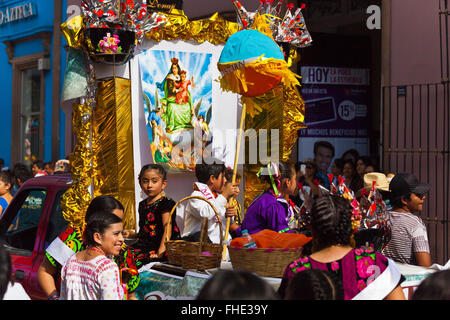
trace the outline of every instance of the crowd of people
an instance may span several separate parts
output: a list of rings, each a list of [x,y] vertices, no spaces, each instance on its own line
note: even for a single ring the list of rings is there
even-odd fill
[[[40,160],[35,160],[29,165],[22,163],[16,163],[12,168],[4,167],[4,159],[0,159],[0,218],[13,198],[14,195],[23,183],[30,178],[35,177],[58,174],[70,172],[70,164],[69,160],[63,159],[53,162],[44,162]]]
[[[230,238],[240,237],[245,228],[251,235],[267,229],[282,233],[304,233],[312,236],[312,247],[296,260],[287,264],[278,291],[269,286],[261,277],[241,271],[221,270],[209,279],[198,295],[197,299],[284,299],[288,300],[317,299],[345,300],[354,299],[405,299],[401,286],[404,279],[393,261],[428,267],[432,264],[426,230],[421,219],[413,214],[421,211],[429,185],[420,182],[410,173],[399,173],[390,178],[383,173],[371,171],[372,162],[351,150],[335,161],[329,171],[335,151],[330,143],[320,140],[314,147],[314,158],[295,164],[288,162],[271,163],[261,168],[257,176],[269,186],[251,202],[244,216],[238,202],[240,175],[233,181],[233,171],[218,160],[211,164],[201,163],[196,165],[195,172],[197,180],[190,195],[207,199],[217,210],[219,218],[208,203],[197,198],[190,198],[182,212],[176,212],[182,221],[177,225],[177,219],[171,219],[171,229],[167,227],[175,201],[166,196],[165,190],[170,187],[166,171],[161,165],[151,164],[143,167],[138,177],[138,182],[146,198],[138,204],[139,228],[138,233],[123,229],[124,208],[119,201],[110,196],[95,197],[86,212],[84,230],[71,226],[49,245],[38,273],[40,286],[50,299],[98,300],[103,299],[137,299],[135,292],[140,282],[139,269],[149,263],[167,261],[165,239],[192,241],[199,241],[203,220],[208,220],[208,241],[220,244],[220,230],[226,230],[227,217],[231,219]],[[391,239],[382,250],[367,242],[363,245],[356,245],[352,217],[353,207],[349,200],[340,195],[325,192],[334,184],[333,179],[342,179],[358,199],[363,189],[378,188],[389,209],[391,224]],[[449,280],[445,272],[439,272],[419,289],[417,298],[427,299],[436,277]],[[300,227],[298,223],[298,207],[308,208],[309,225]],[[50,174],[39,162],[33,165],[33,175]],[[434,297],[449,296],[444,287]],[[125,245],[124,237],[136,239],[132,245]],[[17,182],[25,180],[17,170],[14,174]],[[11,182],[0,184],[0,190],[5,185],[11,187]],[[380,277],[383,273],[390,276]]]

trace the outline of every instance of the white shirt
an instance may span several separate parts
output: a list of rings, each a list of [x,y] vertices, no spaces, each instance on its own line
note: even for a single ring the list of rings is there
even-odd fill
[[[199,199],[188,199],[184,215],[185,219],[182,237],[193,234],[200,231],[203,218],[208,218],[208,236],[213,243],[220,244],[220,227],[214,211],[208,203]],[[227,200],[220,194],[216,199],[207,185],[197,182],[195,184],[200,191],[194,191],[190,196],[198,196],[206,199],[211,202],[216,209],[221,220],[223,231],[223,235],[225,234],[226,222],[226,215],[225,217]]]

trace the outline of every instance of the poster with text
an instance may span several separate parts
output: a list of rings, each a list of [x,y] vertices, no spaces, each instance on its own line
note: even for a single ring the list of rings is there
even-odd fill
[[[335,146],[337,158],[348,149],[355,149],[363,155],[367,154],[369,149],[370,119],[370,69],[343,68],[312,66],[301,67],[302,83],[301,93],[306,105],[306,111],[304,123],[307,127],[299,131],[299,159],[312,158],[314,141],[327,140]]]

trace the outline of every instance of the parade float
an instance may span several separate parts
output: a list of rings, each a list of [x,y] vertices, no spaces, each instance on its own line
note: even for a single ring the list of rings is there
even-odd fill
[[[83,228],[85,211],[92,198],[99,195],[112,195],[123,203],[125,210],[124,229],[136,229],[138,224],[136,211],[137,205],[143,198],[136,178],[140,169],[146,163],[159,163],[167,169],[169,184],[167,195],[181,203],[191,192],[196,161],[210,157],[224,161],[236,174],[239,169],[244,177],[243,199],[244,208],[266,187],[257,178],[258,169],[273,159],[284,161],[289,159],[305,117],[305,104],[298,90],[299,77],[289,69],[300,59],[297,49],[310,46],[312,41],[302,14],[303,6],[297,8],[283,1],[263,1],[256,11],[250,12],[238,1],[233,1],[237,15],[237,23],[224,20],[217,13],[206,19],[190,21],[183,11],[175,9],[165,11],[139,0],[88,0],[82,2],[82,14],[69,19],[60,27],[68,43],[68,58],[62,100],[72,102],[73,126],[77,144],[71,156],[72,187],[63,195],[61,206],[64,218],[74,227]],[[169,262],[178,267],[179,276],[167,275],[163,265],[158,272],[149,266],[140,270],[142,282],[136,293],[139,299],[162,299],[169,297],[193,297],[208,276],[197,271],[207,268],[224,267],[222,254],[228,241],[229,220],[220,247],[210,248],[203,242],[193,244],[193,252],[177,247],[169,256]],[[267,242],[264,248],[248,252],[233,248],[232,263],[225,266],[260,272],[261,276],[281,277],[280,270],[302,252],[299,246],[285,241],[283,247]],[[366,229],[382,226],[386,230],[378,196],[372,191],[373,202],[365,212],[371,212],[374,219],[353,215],[358,228],[362,221]],[[255,162],[249,161],[253,155],[245,147],[245,139],[259,142],[256,152],[261,157]],[[267,134],[264,139],[256,133],[278,131],[276,144],[270,143]],[[182,214],[171,212],[171,219],[183,218]],[[191,260],[183,264],[182,252]],[[267,149],[263,156],[259,150],[263,144]],[[166,287],[157,286],[164,281]],[[275,269],[275,274],[266,270]]]

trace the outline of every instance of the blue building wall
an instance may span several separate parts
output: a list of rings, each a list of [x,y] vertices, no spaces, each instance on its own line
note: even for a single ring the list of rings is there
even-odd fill
[[[0,1],[0,11],[5,12],[6,8],[11,8],[31,3],[36,13],[35,15],[16,21],[0,24],[0,72],[1,78],[0,95],[1,99],[0,108],[0,135],[2,138],[2,142],[0,146],[0,158],[5,159],[5,166],[10,167],[14,165],[11,161],[12,148],[19,147],[20,141],[11,141],[12,135],[12,76],[12,66],[9,62],[9,58],[7,54],[5,41],[12,40],[16,40],[37,34],[44,31],[53,33],[54,27],[54,1],[50,0],[32,0],[24,1],[12,0],[6,1]],[[45,162],[58,159],[52,159],[52,125],[53,121],[52,116],[53,79],[53,69],[45,71],[45,77],[44,138],[43,162]],[[40,39],[17,43],[15,47],[14,57],[18,57],[28,55],[44,51],[42,43]],[[54,134],[59,134],[60,139],[59,148],[59,158],[65,158],[65,117],[64,112],[60,109],[59,131]],[[64,48],[66,44],[61,32],[59,32],[61,37],[61,64],[60,68],[61,90],[64,76],[66,61],[66,52]],[[67,0],[62,0],[62,23],[66,20],[66,14]],[[50,52],[51,67],[53,65],[53,37]]]
[[[8,62],[9,58],[6,52],[6,45],[0,42],[0,72],[1,78],[0,95],[1,99],[0,108],[0,135],[1,139],[0,154],[0,158],[4,159],[6,167],[11,167],[11,148],[12,146],[11,141],[12,125],[11,127],[12,111],[11,105],[12,99],[12,67]]]

